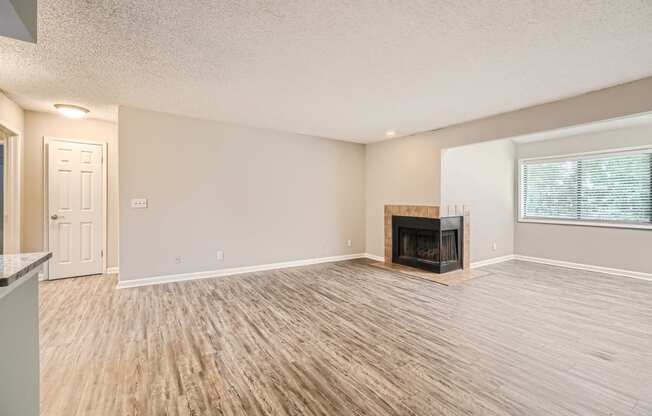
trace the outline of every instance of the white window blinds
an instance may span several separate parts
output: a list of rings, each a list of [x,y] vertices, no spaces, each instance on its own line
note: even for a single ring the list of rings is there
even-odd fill
[[[652,221],[652,149],[643,151],[614,153],[554,159],[530,160],[521,162],[520,177],[520,186],[521,216],[526,219],[553,219],[596,222],[608,222],[642,224],[650,225]]]

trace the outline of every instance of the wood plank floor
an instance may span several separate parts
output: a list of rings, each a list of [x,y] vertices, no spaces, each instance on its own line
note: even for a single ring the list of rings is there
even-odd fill
[[[374,268],[362,261],[350,261],[174,284],[117,290],[115,276],[72,279],[41,283],[41,330],[42,416],[201,415],[619,415],[652,416],[652,282],[514,261],[487,267],[489,275],[448,287]]]

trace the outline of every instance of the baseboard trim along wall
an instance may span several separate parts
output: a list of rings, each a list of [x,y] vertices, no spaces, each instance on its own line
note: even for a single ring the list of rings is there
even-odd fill
[[[202,279],[221,277],[239,274],[295,267],[348,260],[363,258],[368,256],[363,253],[356,253],[358,254],[343,255],[283,262],[259,265],[220,269],[216,270],[188,273],[164,275],[135,279],[123,281],[119,281],[117,287],[120,289],[177,282]]]
[[[384,256],[379,256],[368,253],[366,253],[364,254],[364,258],[365,258],[381,262],[384,262]]]
[[[501,256],[483,260],[471,263],[471,268],[478,268],[494,264],[501,263],[507,261],[513,260],[515,259],[515,255],[511,254],[509,255]]]
[[[584,270],[589,271],[613,275],[623,276],[633,278],[652,281],[652,274],[650,273],[639,272],[630,270],[611,268],[601,266],[584,264],[551,259],[534,257],[519,255],[515,255],[513,259],[518,260],[550,265],[574,269]]]
[[[568,268],[595,272],[632,278],[647,280],[652,280],[652,274],[622,269],[610,268],[601,266],[584,264],[551,259],[534,257],[519,255],[506,255],[472,263],[471,268],[478,268],[507,261],[514,260],[524,261],[549,265]]]
[[[156,276],[124,281],[119,281],[117,287],[120,289],[177,282],[201,279],[214,278],[239,274],[287,268],[364,258],[379,261],[384,261],[384,257],[366,253],[353,254],[309,259],[250,266],[222,269],[207,271]],[[512,260],[517,260],[568,268],[595,272],[652,281],[652,274],[642,272],[569,262],[557,260],[512,254],[470,263],[472,268],[479,268]],[[107,269],[107,274],[118,273],[118,267]]]

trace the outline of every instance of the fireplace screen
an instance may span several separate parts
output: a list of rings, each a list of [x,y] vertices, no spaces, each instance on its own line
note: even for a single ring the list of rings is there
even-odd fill
[[[462,217],[448,217],[440,219],[397,216],[392,216],[393,234],[393,262],[420,268],[434,272],[441,273],[461,268],[462,240],[461,236],[462,224]]]

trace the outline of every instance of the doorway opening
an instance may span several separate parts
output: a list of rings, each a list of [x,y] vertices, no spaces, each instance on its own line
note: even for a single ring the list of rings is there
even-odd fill
[[[20,252],[20,223],[21,219],[20,212],[20,200],[21,180],[20,176],[21,167],[22,139],[19,134],[0,123],[0,211],[2,218],[0,221],[0,254],[10,254]]]
[[[4,208],[5,190],[5,169],[6,165],[5,160],[5,153],[6,145],[4,139],[0,139],[0,210],[3,219],[0,223],[0,254],[4,254],[4,224],[5,212]]]

